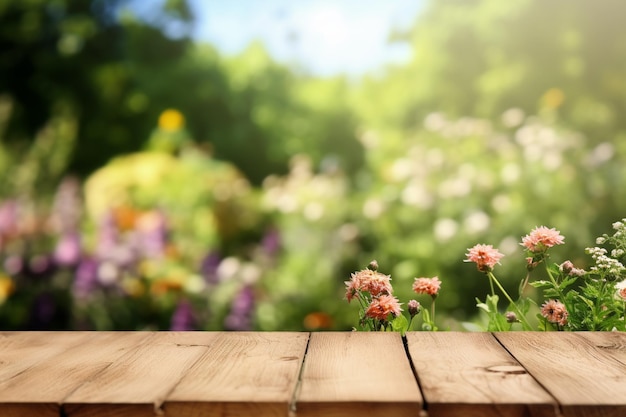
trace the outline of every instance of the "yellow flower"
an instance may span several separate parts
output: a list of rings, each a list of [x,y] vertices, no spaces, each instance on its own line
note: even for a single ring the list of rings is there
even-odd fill
[[[158,121],[158,125],[162,130],[169,131],[175,131],[179,130],[183,127],[185,123],[185,119],[181,112],[175,109],[167,109],[160,114]]]
[[[557,88],[552,88],[547,90],[542,97],[542,101],[544,106],[550,109],[556,109],[560,107],[563,103],[565,99],[565,95],[563,91]]]
[[[13,293],[14,289],[14,285],[12,279],[7,276],[0,276],[0,305],[3,304],[6,299]]]

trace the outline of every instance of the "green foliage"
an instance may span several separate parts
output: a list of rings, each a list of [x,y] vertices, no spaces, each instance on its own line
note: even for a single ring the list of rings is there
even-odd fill
[[[477,307],[482,310],[487,314],[489,320],[488,322],[487,331],[505,331],[511,329],[511,324],[507,322],[505,316],[499,313],[498,306],[499,299],[498,295],[487,295],[486,300],[484,303],[477,299]]]
[[[409,127],[435,108],[454,117],[469,116],[498,118],[503,110],[515,107],[527,113],[547,112],[562,118],[569,125],[588,133],[613,132],[623,126],[618,114],[623,110],[624,83],[617,80],[626,67],[623,43],[618,40],[626,38],[619,17],[624,11],[624,5],[619,2],[607,1],[595,4],[580,0],[502,2],[497,0],[462,1],[446,0],[428,2],[415,24],[404,35],[396,34],[395,40],[409,42],[414,52],[411,62],[407,65],[390,69],[388,77],[368,80],[364,95],[383,95],[385,91],[393,92],[394,101],[384,99],[384,111],[376,116],[373,104],[361,99],[359,108],[371,107],[365,114],[368,120],[384,121],[387,115],[393,117],[394,124]]]
[[[410,322],[409,321],[404,315],[400,315],[396,317],[394,317],[391,321],[391,329],[396,332],[400,332],[402,336],[405,336],[406,331],[409,329]]]
[[[586,248],[587,253],[591,255],[595,264],[586,271],[575,267],[571,261],[566,261],[560,264],[548,263],[549,249],[556,244],[562,244],[562,238],[556,230],[539,232],[535,228],[530,235],[542,242],[536,245],[523,242],[527,249],[527,268],[529,272],[521,287],[520,300],[517,304],[511,303],[518,314],[512,322],[520,321],[528,331],[526,319],[531,303],[541,306],[540,312],[536,314],[538,321],[537,330],[599,331],[623,330],[625,326],[626,302],[626,280],[623,275],[626,270],[620,260],[624,254],[622,248],[626,239],[626,226],[623,220],[612,224],[616,231],[612,236],[604,235],[596,240],[600,244],[606,244],[613,247],[608,256],[608,249],[601,247]],[[504,318],[498,311],[497,303],[498,299],[492,290],[492,295],[487,297],[486,303],[478,302],[477,306],[489,314],[489,329],[498,331],[511,330],[504,327]],[[543,262],[548,280],[538,280],[528,282],[532,271]],[[524,286],[527,282],[533,287],[543,291],[536,300],[523,296]],[[498,282],[490,270],[488,274],[493,281]],[[504,295],[510,299],[506,292],[500,288]],[[560,241],[554,240],[553,236],[558,236]]]
[[[167,36],[158,24],[176,19],[184,29],[192,23],[192,16],[185,0],[167,1],[153,23],[140,22],[125,6],[127,1],[100,2],[92,0],[44,2],[23,2],[10,0],[0,10],[0,93],[10,95],[15,108],[6,136],[10,141],[27,144],[54,114],[57,107],[64,106],[78,122],[78,137],[69,161],[70,171],[86,176],[118,154],[141,150],[161,111],[172,107],[181,110],[186,116],[190,133],[197,141],[212,149],[219,158],[235,163],[256,186],[269,174],[286,172],[289,159],[294,153],[307,153],[318,163],[325,160],[352,174],[362,165],[362,151],[354,135],[355,123],[351,112],[339,97],[346,96],[347,85],[341,80],[313,80],[296,76],[285,67],[273,62],[261,44],[253,45],[237,57],[222,59],[211,46],[192,44],[187,37],[174,38]],[[333,106],[319,105],[331,99]]]

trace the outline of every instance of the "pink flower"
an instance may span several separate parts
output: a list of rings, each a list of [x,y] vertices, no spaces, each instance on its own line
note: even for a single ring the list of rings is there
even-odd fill
[[[412,288],[415,293],[420,294],[427,294],[433,297],[437,297],[441,285],[441,281],[436,277],[431,278],[415,278]]]
[[[468,250],[466,262],[475,262],[478,270],[482,272],[487,272],[491,271],[504,255],[490,245],[478,244]]]
[[[532,230],[529,234],[522,238],[522,242],[521,245],[525,247],[530,251],[535,253],[540,252],[544,252],[549,248],[564,243],[564,237],[560,235],[560,232],[553,228],[548,228],[543,225]]]
[[[346,286],[346,298],[349,302],[356,296],[358,292],[367,292],[374,297],[385,294],[391,294],[393,291],[390,281],[392,277],[369,269],[365,269],[351,274],[351,280],[345,282]]]
[[[367,317],[384,321],[388,319],[389,314],[391,314],[395,317],[399,316],[402,310],[398,299],[389,294],[385,294],[378,297],[373,298],[365,313]]]
[[[568,313],[564,304],[557,300],[548,300],[542,305],[541,312],[542,316],[547,319],[550,323],[554,323],[562,326],[567,325]]]

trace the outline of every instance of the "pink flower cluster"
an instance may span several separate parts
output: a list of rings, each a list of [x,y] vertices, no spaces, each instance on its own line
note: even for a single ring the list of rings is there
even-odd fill
[[[399,302],[397,298],[389,294],[385,294],[373,298],[365,313],[367,317],[382,321],[386,321],[391,313],[395,317],[399,316],[402,310]]]
[[[495,265],[499,263],[500,259],[505,256],[491,245],[478,244],[468,250],[466,262],[475,262],[478,270],[482,272],[488,272],[492,270]]]
[[[521,245],[531,252],[537,254],[542,254],[549,248],[564,243],[564,237],[560,235],[559,231],[553,228],[548,228],[544,226],[540,226],[535,228],[527,235],[522,238]],[[475,262],[478,270],[482,272],[490,272],[504,255],[490,245],[478,244],[468,250],[466,262]],[[534,260],[532,257],[527,259],[530,266]]]
[[[366,317],[383,321],[387,321],[390,314],[396,317],[402,312],[401,304],[397,298],[392,295],[391,277],[371,269],[366,269],[351,274],[351,279],[345,282],[346,288],[346,298],[349,302],[355,298],[361,297],[361,302],[370,302],[365,312]],[[362,293],[369,293],[372,299],[368,301],[366,297],[363,297]]]
[[[416,278],[412,286],[413,291],[418,294],[425,294],[429,295],[434,298],[438,295],[441,285],[441,281],[436,277],[431,278]]]
[[[549,248],[564,243],[564,237],[560,235],[560,232],[553,228],[549,228],[545,226],[541,226],[534,229],[527,235],[523,237],[521,245],[528,249],[530,252],[537,253],[544,252]]]
[[[382,295],[388,295],[392,294],[391,277],[373,270],[365,269],[351,274],[351,280],[345,282],[346,286],[346,299],[350,302],[360,292],[368,292],[373,298]]]
[[[378,322],[373,323],[376,327],[385,326],[401,315],[402,310],[400,301],[394,296],[390,276],[378,272],[378,265],[376,261],[372,261],[366,269],[352,273],[350,281],[345,281],[346,291],[345,297],[349,303],[354,299],[358,301],[362,309],[361,324],[371,326],[367,319],[372,319]],[[430,295],[434,301],[440,291],[441,283],[438,277],[426,278],[415,278],[412,288],[415,293]],[[415,300],[409,300],[408,305],[408,311],[411,319],[421,312],[422,306]],[[433,313],[434,318],[434,306]]]

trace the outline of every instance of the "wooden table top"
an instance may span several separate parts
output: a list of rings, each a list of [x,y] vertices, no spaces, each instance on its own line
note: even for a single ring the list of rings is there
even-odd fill
[[[398,333],[332,332],[307,333],[297,332],[0,332],[0,416],[48,416],[63,417],[86,416],[285,416],[409,416],[420,417],[457,416],[466,417],[517,416],[626,416],[626,333],[612,332],[513,332],[507,333],[409,332],[405,343]]]

